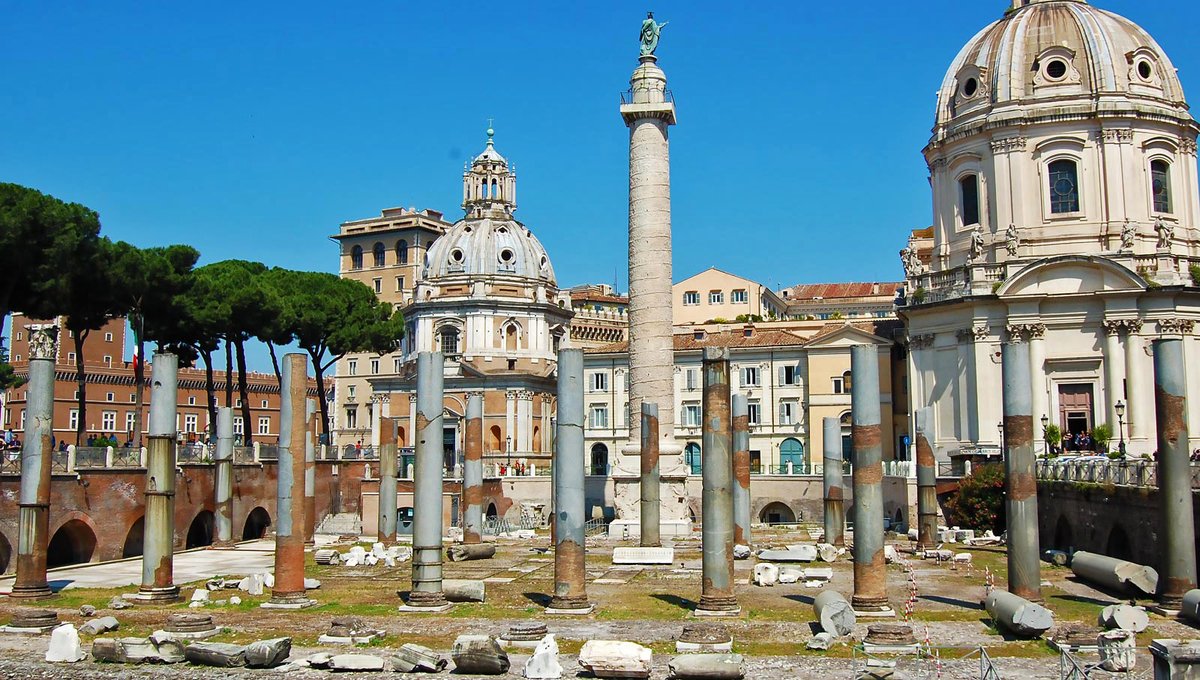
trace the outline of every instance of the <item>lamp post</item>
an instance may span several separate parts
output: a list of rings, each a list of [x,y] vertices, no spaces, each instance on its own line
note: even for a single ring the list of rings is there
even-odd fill
[[[510,435],[506,437],[506,470],[511,468],[512,437]]]
[[[1049,419],[1048,415],[1044,414],[1039,418],[1042,426],[1043,444],[1043,449],[1044,455],[1048,458],[1050,455],[1050,448],[1048,442],[1048,429]]]
[[[999,436],[1001,454],[1005,453],[1004,452],[1004,448],[1005,444],[1004,439],[1004,421],[999,421],[997,425]]]
[[[1126,403],[1119,401],[1113,406],[1118,419],[1118,425],[1119,443],[1118,450],[1120,454],[1124,455],[1126,450],[1123,433],[1123,419],[1126,408]]]

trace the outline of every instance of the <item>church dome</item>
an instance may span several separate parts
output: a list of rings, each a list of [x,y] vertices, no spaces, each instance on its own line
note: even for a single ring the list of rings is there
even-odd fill
[[[1015,0],[1002,18],[983,29],[961,51],[948,70],[939,92],[934,141],[956,133],[965,127],[1018,124],[1031,118],[1090,116],[1098,113],[1161,116],[1191,121],[1181,83],[1166,53],[1146,31],[1127,19],[1091,5],[1084,0]]]
[[[555,276],[546,250],[530,230],[516,220],[490,217],[475,218],[469,217],[454,225],[431,245],[426,255],[425,278],[429,280],[460,276],[498,275],[519,277],[555,285]]]

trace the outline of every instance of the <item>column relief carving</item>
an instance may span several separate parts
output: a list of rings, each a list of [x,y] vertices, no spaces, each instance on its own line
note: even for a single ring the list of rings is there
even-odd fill
[[[29,360],[46,359],[55,360],[57,352],[58,328],[57,324],[34,324],[25,326],[29,335]]]

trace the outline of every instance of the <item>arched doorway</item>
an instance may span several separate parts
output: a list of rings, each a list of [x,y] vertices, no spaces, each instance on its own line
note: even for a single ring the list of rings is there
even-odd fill
[[[2,534],[0,534],[0,573],[4,573],[8,572],[11,562],[11,553],[12,555],[11,545],[6,537]]]
[[[504,440],[501,429],[498,425],[493,425],[490,429],[491,443],[490,451],[497,452],[504,451]]]
[[[779,524],[790,524],[796,522],[796,517],[793,511],[786,504],[777,501],[767,504],[760,512],[760,521],[768,525]]]
[[[413,507],[402,507],[397,509],[397,532],[401,535],[411,535],[413,530],[414,512]]]
[[[198,548],[212,545],[215,532],[215,515],[210,511],[204,510],[199,512],[190,525],[187,536],[185,545],[186,549]]]
[[[243,535],[242,540],[254,540],[262,538],[266,535],[267,530],[271,524],[271,520],[267,511],[261,507],[255,507],[248,516],[244,525]]]
[[[602,476],[607,474],[608,466],[608,448],[602,443],[596,443],[591,447],[590,458],[590,474],[596,476]]]
[[[841,432],[842,440],[842,451],[843,461],[848,462],[852,460],[852,416],[851,411],[846,411],[840,417]]]
[[[494,502],[488,504],[485,514],[487,518],[494,518],[498,516],[497,508]]]
[[[1069,550],[1072,546],[1073,540],[1073,532],[1070,521],[1065,515],[1060,515],[1056,523],[1055,529],[1053,546],[1057,549],[1065,551]]]
[[[140,557],[143,553],[144,523],[144,517],[139,517],[131,526],[127,534],[122,551],[122,558]]]
[[[794,438],[787,438],[781,443],[780,450],[780,472],[784,473],[788,472],[789,462],[791,465],[791,471],[796,474],[807,474],[808,470],[808,463],[803,443]]]
[[[1115,524],[1110,531],[1106,546],[1105,555],[1118,560],[1133,560],[1134,558],[1131,548],[1129,538],[1123,527],[1119,524]]]
[[[702,457],[701,448],[699,444],[695,442],[689,442],[685,447],[685,463],[692,474],[701,474],[702,470]]]
[[[51,538],[47,550],[47,567],[49,568],[90,562],[96,545],[96,536],[90,527],[82,521],[77,519],[72,519],[62,525]]]

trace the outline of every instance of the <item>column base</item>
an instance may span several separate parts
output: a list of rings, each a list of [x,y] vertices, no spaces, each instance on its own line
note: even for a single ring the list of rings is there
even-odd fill
[[[700,609],[699,607],[692,612],[692,617],[703,618],[735,618],[741,616],[741,608],[737,607],[729,610],[714,610]]]
[[[436,610],[443,607],[449,609],[450,603],[446,600],[443,590],[433,591],[410,591],[408,598],[404,606],[415,611],[425,611]]]
[[[740,615],[741,610],[735,597],[725,597],[702,595],[700,600],[694,612],[695,616],[736,616]]]
[[[12,599],[31,600],[41,600],[53,598],[57,595],[48,585],[28,586],[18,586],[14,585],[12,590],[7,596]]]
[[[584,603],[583,607],[575,603],[557,603],[552,601],[550,606],[545,609],[544,613],[548,615],[571,615],[584,616],[593,613],[595,609],[595,605],[590,603]]]
[[[1182,611],[1182,601],[1169,603],[1164,601],[1146,608],[1150,611],[1165,617],[1174,618],[1179,617]]]
[[[273,593],[269,601],[261,604],[259,608],[270,609],[297,610],[314,606],[318,603],[314,600],[306,597],[305,591],[301,591],[297,593]]]
[[[403,604],[398,607],[398,611],[404,613],[441,613],[449,611],[453,608],[453,603],[445,602],[444,604],[431,606],[420,606],[409,604]]]
[[[163,588],[140,588],[138,592],[122,595],[123,599],[136,604],[149,604],[172,603],[180,600],[180,590],[178,586],[171,586]]]
[[[896,611],[889,606],[885,606],[881,608],[873,608],[865,609],[861,608],[857,605],[851,605],[856,616],[860,618],[896,618]]]

